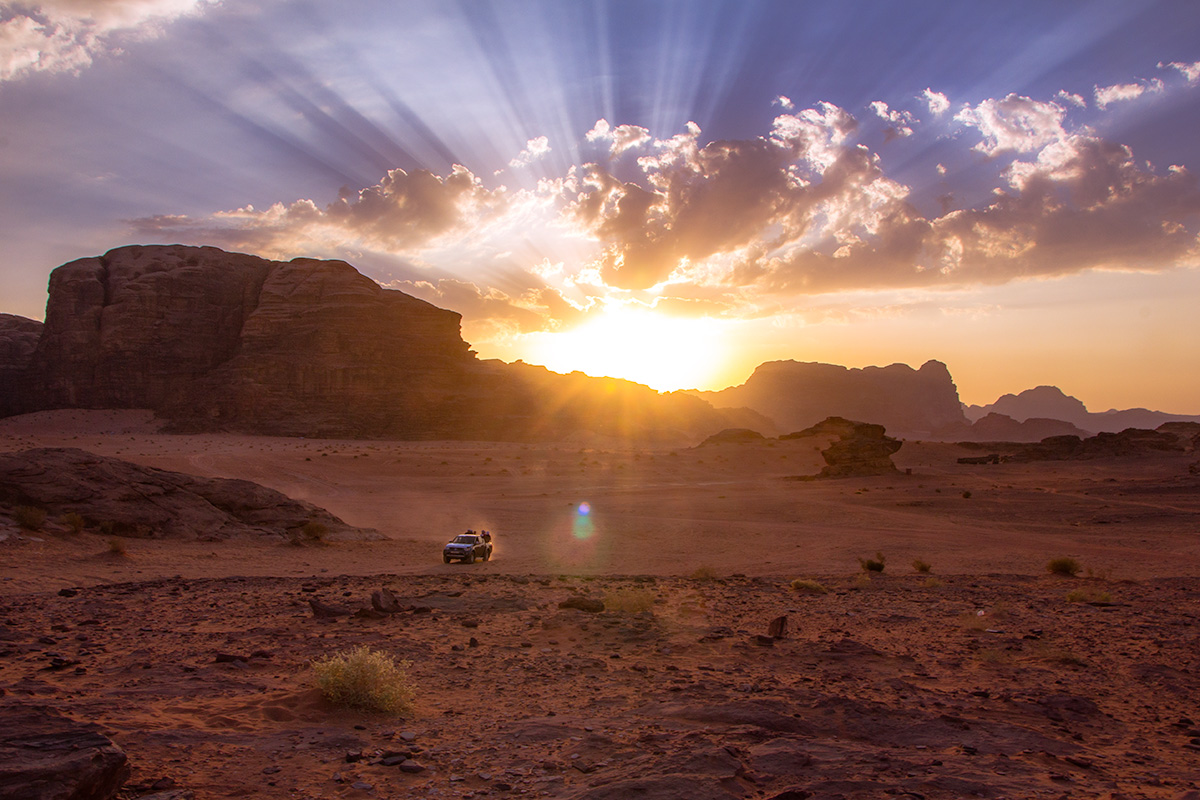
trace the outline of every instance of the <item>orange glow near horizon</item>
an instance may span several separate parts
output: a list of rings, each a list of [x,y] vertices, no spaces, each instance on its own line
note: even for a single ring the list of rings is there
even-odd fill
[[[644,384],[660,391],[708,387],[727,366],[728,342],[723,323],[710,319],[688,319],[671,316],[649,310],[611,304],[595,318],[571,330],[552,333],[538,333],[530,336],[529,360],[558,372],[582,371],[588,375],[621,378]]]

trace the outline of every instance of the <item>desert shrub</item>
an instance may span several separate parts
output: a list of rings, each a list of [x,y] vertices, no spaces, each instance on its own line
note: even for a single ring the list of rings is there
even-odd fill
[[[638,613],[651,611],[655,603],[655,597],[652,592],[642,589],[620,589],[605,594],[604,601],[604,610],[620,613]]]
[[[43,509],[29,506],[18,506],[14,511],[14,518],[20,527],[32,531],[36,531],[40,530],[45,521],[48,513]]]
[[[963,499],[969,499],[972,497],[972,493],[970,490],[966,490],[962,492],[962,495]]]
[[[807,594],[820,595],[827,594],[829,590],[822,584],[815,580],[797,578],[791,582],[790,586],[793,591],[802,594]]]
[[[912,565],[916,573],[927,574],[931,572],[931,565],[928,563],[918,558],[913,560]]]
[[[866,572],[876,572],[883,573],[885,566],[885,557],[881,552],[877,552],[874,559],[866,559],[858,558],[861,568]]]
[[[85,526],[85,520],[80,514],[73,512],[69,512],[62,517],[62,521],[73,533],[78,534],[82,532]]]
[[[1097,602],[1106,603],[1111,601],[1111,595],[1105,591],[1094,589],[1087,589],[1080,588],[1074,589],[1067,593],[1066,600],[1071,603],[1082,602]]]
[[[108,553],[119,556],[123,556],[127,555],[127,546],[125,541],[119,538],[113,537],[108,540]]]
[[[692,580],[709,581],[716,580],[718,576],[716,571],[712,566],[702,565],[695,570],[691,575]]]
[[[335,704],[357,709],[399,715],[411,711],[415,694],[407,672],[410,662],[396,662],[391,655],[362,646],[352,650],[339,652],[311,662],[320,689],[324,697]]]
[[[935,577],[927,577],[923,582],[923,586],[928,589],[934,589],[939,588],[944,585],[942,581]]]
[[[1047,564],[1046,568],[1051,574],[1069,577],[1074,577],[1083,569],[1076,559],[1069,557],[1058,557],[1050,560]]]
[[[101,520],[98,527],[103,535],[110,536],[115,532],[116,524],[113,520]]]
[[[854,590],[861,590],[871,588],[871,572],[861,572],[856,577],[855,581],[850,588]]]

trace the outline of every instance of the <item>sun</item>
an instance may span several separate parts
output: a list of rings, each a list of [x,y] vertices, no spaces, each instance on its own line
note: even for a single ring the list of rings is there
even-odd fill
[[[724,367],[727,354],[721,322],[712,319],[674,317],[646,309],[610,304],[594,318],[569,331],[535,334],[530,351],[531,360],[557,372],[581,371],[589,375],[622,378],[644,384],[660,391],[705,387]]]

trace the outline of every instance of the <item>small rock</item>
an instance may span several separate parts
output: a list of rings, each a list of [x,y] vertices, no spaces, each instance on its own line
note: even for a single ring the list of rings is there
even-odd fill
[[[58,596],[69,598],[74,597],[78,595],[78,590],[73,588],[63,588],[58,591]]]
[[[575,595],[559,603],[558,607],[562,609],[575,609],[590,613],[598,613],[604,611],[604,602],[599,599]]]
[[[406,773],[420,773],[426,769],[422,764],[410,759],[408,759],[401,762],[399,765],[400,770]]]
[[[357,781],[352,784],[352,788],[360,790],[368,791],[373,789],[372,784],[362,781]]]

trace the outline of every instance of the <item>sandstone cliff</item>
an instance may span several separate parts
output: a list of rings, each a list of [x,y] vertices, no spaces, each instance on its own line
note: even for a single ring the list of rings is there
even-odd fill
[[[769,417],[783,430],[794,430],[810,426],[831,416],[871,420],[906,438],[927,438],[933,432],[947,425],[965,422],[957,390],[945,365],[937,361],[928,361],[917,371],[904,364],[854,369],[828,364],[788,361],[762,363],[743,385],[716,392],[697,393],[717,407],[745,406]]]
[[[61,266],[52,273],[45,326],[18,318],[0,324],[26,351],[36,338],[36,349],[3,358],[15,389],[0,397],[2,413],[61,408],[149,408],[170,421],[175,431],[224,430],[291,436],[509,439],[568,437],[585,431],[604,436],[695,438],[734,424],[769,427],[771,422],[748,410],[717,411],[701,399],[680,393],[664,395],[632,382],[553,373],[531,365],[478,361],[460,334],[461,316],[397,291],[386,290],[344,262],[300,259],[282,263],[207,247],[130,246]]]
[[[31,361],[43,328],[43,323],[15,315],[0,313],[0,417],[16,413],[21,408],[23,384],[21,378]]]

